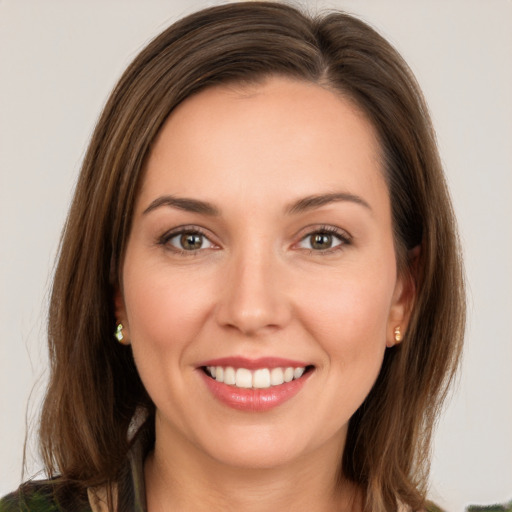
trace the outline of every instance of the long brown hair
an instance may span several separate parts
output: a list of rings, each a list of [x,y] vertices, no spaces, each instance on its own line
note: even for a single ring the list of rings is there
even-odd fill
[[[167,117],[181,101],[207,86],[230,82],[254,82],[272,75],[282,75],[328,87],[354,102],[366,115],[379,134],[384,168],[390,194],[399,272],[408,273],[416,283],[417,294],[410,324],[403,343],[387,350],[378,380],[366,400],[351,419],[345,451],[340,466],[343,476],[359,484],[365,494],[368,511],[394,510],[400,500],[415,510],[424,506],[432,429],[460,356],[465,321],[465,301],[462,266],[454,217],[427,108],[413,74],[393,47],[366,23],[339,11],[311,17],[288,5],[270,2],[243,2],[209,8],[178,21],[153,40],[129,66],[109,98],[90,142],[63,234],[50,305],[48,334],[51,366],[51,377],[42,413],[40,435],[42,455],[49,475],[59,474],[62,482],[84,488],[116,482],[130,446],[128,430],[136,412],[144,411],[148,419],[142,426],[151,435],[154,407],[137,374],[130,349],[115,342],[114,290],[119,284],[123,256],[130,229],[134,202],[143,176],[144,164],[152,143]],[[412,270],[411,249],[421,247]]]

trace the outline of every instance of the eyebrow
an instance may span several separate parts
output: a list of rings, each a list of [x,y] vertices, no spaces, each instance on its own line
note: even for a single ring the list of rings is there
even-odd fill
[[[360,205],[364,207],[372,212],[372,209],[368,203],[362,198],[360,196],[349,193],[340,192],[338,193],[331,193],[307,196],[291,204],[285,211],[289,214],[297,214],[321,207],[328,204],[336,202],[351,202]]]
[[[196,199],[186,198],[180,198],[169,195],[159,197],[150,203],[150,204],[143,212],[144,215],[162,206],[167,206],[179,209],[184,211],[206,215],[211,216],[216,216],[220,215],[219,209],[210,203]]]
[[[314,209],[319,208],[325,205],[336,202],[351,202],[362,206],[371,211],[373,210],[368,203],[359,196],[349,193],[340,192],[336,193],[313,195],[302,198],[288,206],[285,211],[290,215],[302,213]],[[165,206],[176,208],[184,211],[211,216],[220,216],[219,208],[208,202],[190,198],[180,198],[175,196],[167,195],[159,197],[150,203],[150,204],[143,212],[144,215],[160,207]]]

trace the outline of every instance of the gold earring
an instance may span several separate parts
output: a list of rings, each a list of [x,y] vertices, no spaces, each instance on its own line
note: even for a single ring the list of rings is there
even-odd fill
[[[400,326],[396,326],[394,330],[394,339],[397,343],[401,341],[402,339],[402,335]]]
[[[119,343],[123,343],[124,338],[123,331],[123,327],[122,323],[118,323],[117,326],[116,330],[114,334],[115,337]]]

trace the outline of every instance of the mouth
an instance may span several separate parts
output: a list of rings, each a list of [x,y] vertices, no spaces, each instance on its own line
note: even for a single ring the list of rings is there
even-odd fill
[[[240,357],[228,357],[203,362],[197,368],[207,388],[213,397],[225,405],[240,411],[252,413],[269,411],[289,401],[301,391],[315,370],[315,366],[301,361],[271,357],[255,359],[248,359]]]
[[[251,369],[242,367],[236,368],[232,366],[209,365],[200,368],[210,378],[218,382],[234,388],[245,389],[265,389],[279,386],[299,379],[305,374],[313,371],[313,365],[300,366],[266,367]]]

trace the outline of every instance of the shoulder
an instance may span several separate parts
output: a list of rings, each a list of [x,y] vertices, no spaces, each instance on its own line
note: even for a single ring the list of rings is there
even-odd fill
[[[0,512],[91,512],[86,493],[84,502],[84,494],[66,489],[58,488],[55,482],[46,480],[47,481],[32,481],[22,484],[18,490],[0,499]]]
[[[19,511],[36,512],[47,512],[60,511],[54,499],[53,486],[49,481],[43,482],[31,482],[24,484],[16,491],[6,496],[0,500],[0,512],[15,512]]]
[[[471,506],[467,508],[467,512],[512,512],[512,501],[501,505],[495,504],[497,505],[483,506]]]

